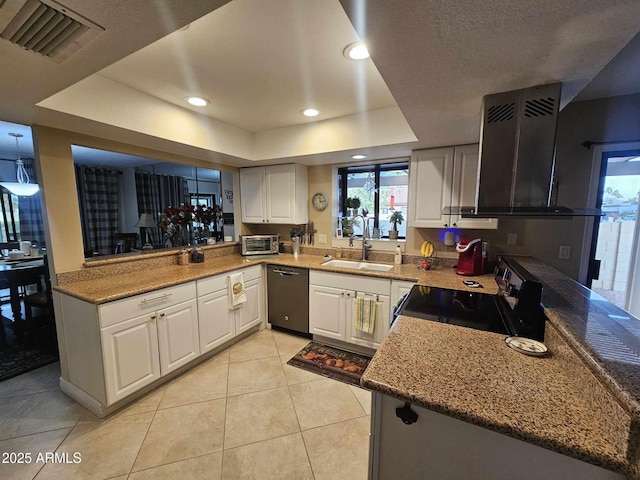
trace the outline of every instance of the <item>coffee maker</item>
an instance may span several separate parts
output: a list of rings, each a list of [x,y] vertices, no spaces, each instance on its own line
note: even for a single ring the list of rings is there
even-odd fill
[[[459,254],[456,271],[456,274],[461,275],[480,275],[484,273],[484,269],[485,259],[483,258],[482,239],[479,238],[475,239],[461,239],[456,246],[456,250]]]

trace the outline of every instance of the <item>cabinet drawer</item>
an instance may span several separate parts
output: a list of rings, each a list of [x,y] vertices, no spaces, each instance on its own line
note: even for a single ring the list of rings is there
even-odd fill
[[[99,307],[100,328],[103,328],[134,317],[161,309],[196,298],[196,286],[194,281],[188,283],[157,290],[101,305]]]
[[[240,272],[244,272],[244,281],[247,282],[250,280],[261,278],[262,272],[262,265],[253,265],[255,266],[232,271],[206,278],[197,280],[197,293],[198,297],[222,290],[227,288],[228,286],[227,278],[232,274]]]

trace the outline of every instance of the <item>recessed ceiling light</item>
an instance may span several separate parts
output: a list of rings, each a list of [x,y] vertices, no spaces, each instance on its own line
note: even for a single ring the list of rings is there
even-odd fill
[[[353,154],[355,155],[351,155],[351,158],[355,160],[359,160],[366,159],[368,156],[364,154]]]
[[[369,58],[370,55],[366,46],[363,42],[357,42],[352,44],[351,44],[345,48],[344,53],[345,57],[355,60],[361,60]]]
[[[209,104],[210,102],[206,99],[199,97],[187,97],[186,100],[188,103],[194,106],[205,106]]]
[[[316,109],[312,108],[308,108],[303,110],[302,109],[302,114],[308,117],[313,117],[318,116],[320,112]]]

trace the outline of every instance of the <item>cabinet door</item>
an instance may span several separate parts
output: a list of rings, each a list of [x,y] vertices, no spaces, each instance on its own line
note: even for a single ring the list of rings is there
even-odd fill
[[[198,319],[200,342],[200,353],[203,354],[232,339],[235,335],[235,318],[234,311],[229,309],[228,300],[228,290],[224,289],[212,293],[199,298],[198,301]]]
[[[440,228],[449,226],[450,222],[449,215],[442,215],[442,208],[450,206],[452,201],[453,157],[454,149],[450,147],[417,151],[413,152],[410,164],[408,225],[413,227]]]
[[[452,198],[452,206],[471,206],[475,205],[475,200],[479,154],[478,145],[467,145],[465,146],[455,147]],[[498,229],[498,219],[478,219],[462,218],[458,215],[452,215],[451,220],[452,226],[459,228],[480,229]]]
[[[296,182],[294,165],[278,165],[274,166],[266,167],[266,172],[267,198],[266,196],[267,221],[271,223],[288,224],[294,223],[295,207],[295,194]]]
[[[164,375],[184,365],[200,355],[197,309],[197,304],[195,299],[161,310],[157,312],[158,332],[158,338],[160,358],[161,374]]]
[[[309,313],[310,333],[340,340],[346,340],[345,322],[346,318],[346,307],[347,303],[345,290],[331,287],[311,285],[309,287]]]
[[[160,377],[160,369],[158,347],[158,339],[155,313],[151,313],[112,325],[101,330],[101,338],[106,388],[107,404],[112,404],[154,381]]]
[[[236,334],[239,334],[261,323],[263,319],[263,298],[262,291],[263,285],[261,279],[254,279],[245,282],[245,288],[247,301],[235,309],[236,319]]]
[[[240,169],[240,189],[241,199],[242,221],[248,223],[264,223],[266,220],[265,200],[266,196],[265,171],[265,167],[256,167],[254,168],[246,168]]]
[[[356,329],[356,309],[355,300],[356,296],[351,295],[351,300],[347,309],[346,326],[348,342],[371,348],[377,349],[385,337],[389,330],[390,314],[390,297],[386,295],[374,295],[379,300],[376,309],[376,320],[373,333],[366,333]]]

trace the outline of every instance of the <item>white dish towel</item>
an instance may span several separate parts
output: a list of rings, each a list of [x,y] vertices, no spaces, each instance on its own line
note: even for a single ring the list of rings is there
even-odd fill
[[[233,274],[228,277],[229,301],[229,308],[233,309],[237,307],[241,304],[247,301],[245,289],[243,272]]]
[[[374,296],[363,295],[354,298],[354,316],[356,330],[373,335],[376,326],[378,301]]]

